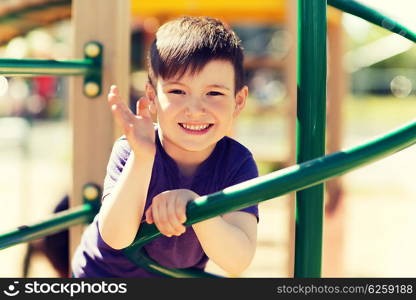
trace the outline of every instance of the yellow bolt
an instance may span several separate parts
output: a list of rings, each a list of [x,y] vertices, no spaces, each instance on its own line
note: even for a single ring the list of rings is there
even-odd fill
[[[87,96],[92,97],[97,96],[99,92],[99,87],[97,83],[93,82],[89,82],[84,85],[84,91]]]
[[[84,196],[87,200],[93,200],[97,198],[98,196],[98,191],[96,187],[90,185],[85,187],[83,192]]]
[[[95,57],[99,55],[100,53],[100,48],[97,44],[93,43],[89,43],[85,48],[85,52],[88,57]]]

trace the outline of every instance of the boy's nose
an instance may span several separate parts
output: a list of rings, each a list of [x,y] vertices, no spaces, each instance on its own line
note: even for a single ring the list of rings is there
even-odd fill
[[[193,99],[188,102],[186,108],[186,114],[189,116],[196,116],[205,114],[206,112],[204,105],[201,100],[197,99]]]

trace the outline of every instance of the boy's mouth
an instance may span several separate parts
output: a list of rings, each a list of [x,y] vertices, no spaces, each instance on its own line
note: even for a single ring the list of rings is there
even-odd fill
[[[178,123],[179,126],[186,132],[192,134],[196,134],[201,135],[199,134],[204,134],[209,131],[209,129],[215,124],[211,123],[192,124],[188,123]]]

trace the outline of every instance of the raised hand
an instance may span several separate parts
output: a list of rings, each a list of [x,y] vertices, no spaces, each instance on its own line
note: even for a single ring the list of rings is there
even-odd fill
[[[108,97],[108,104],[109,104],[114,118],[116,122],[122,129],[128,141],[130,146],[136,157],[148,158],[149,157],[154,157],[156,149],[155,142],[155,132],[149,109],[149,100],[145,97],[140,98],[137,102],[136,107],[136,116],[121,99],[118,89],[115,85],[112,85]]]
[[[199,195],[190,190],[184,189],[178,189],[163,192],[154,197],[151,204],[145,213],[147,223],[150,224],[154,223],[160,232],[166,236],[170,237],[173,235],[179,236],[187,230],[183,224],[186,220],[186,207],[188,202],[199,197]]]

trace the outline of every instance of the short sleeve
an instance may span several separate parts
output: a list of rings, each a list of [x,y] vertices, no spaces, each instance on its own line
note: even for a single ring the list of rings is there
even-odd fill
[[[106,171],[106,175],[104,181],[102,199],[109,194],[110,194],[122,171],[126,163],[131,151],[127,139],[124,136],[115,141],[112,150],[107,167]]]
[[[254,178],[258,177],[258,171],[257,166],[251,154],[243,163],[231,180],[231,181],[228,186],[230,186],[235,185]],[[242,211],[250,213],[256,216],[257,220],[258,223],[259,221],[258,204],[251,206],[239,210],[237,211]]]

